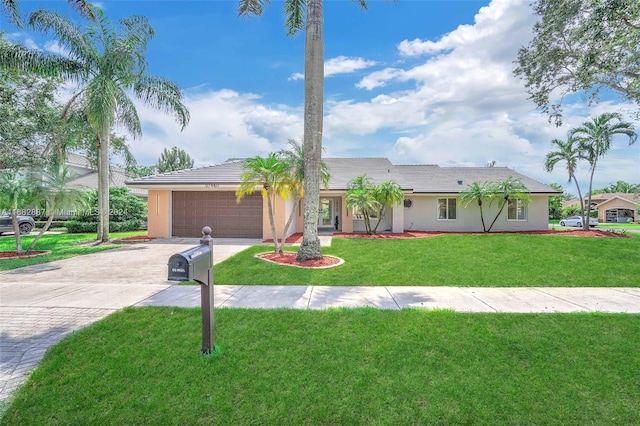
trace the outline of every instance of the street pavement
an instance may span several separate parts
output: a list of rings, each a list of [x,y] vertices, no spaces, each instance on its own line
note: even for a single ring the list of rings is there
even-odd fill
[[[0,402],[5,401],[17,387],[23,383],[49,347],[57,343],[67,335],[127,306],[165,306],[200,307],[200,286],[183,286],[167,281],[167,262],[171,255],[198,244],[199,239],[181,239],[171,238],[136,244],[113,250],[7,271],[0,272]],[[508,312],[531,313],[560,312],[605,312],[640,313],[640,288],[505,288],[389,286],[383,287],[359,286],[278,286],[214,285],[214,307],[270,309],[274,308],[317,309],[370,306],[382,309],[424,308],[429,309],[448,309],[465,312]],[[260,240],[214,239],[214,265],[251,245],[260,244]],[[322,237],[323,244],[330,244],[330,237]]]

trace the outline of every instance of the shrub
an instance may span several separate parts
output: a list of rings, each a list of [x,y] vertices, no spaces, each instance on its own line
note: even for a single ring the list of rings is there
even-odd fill
[[[121,187],[112,187],[110,190],[110,210],[109,219],[111,223],[124,222],[135,220],[144,223],[147,219],[147,208],[144,202],[138,197],[129,193],[127,188]],[[76,218],[77,221],[84,222],[98,222],[98,195],[97,191],[91,191],[88,195],[88,208],[84,210]],[[111,224],[109,229],[113,229]]]
[[[75,220],[65,222],[68,233],[97,233],[98,222],[83,222]],[[129,220],[120,222],[110,222],[109,227],[111,232],[125,232],[138,230],[142,229],[143,222],[138,219]]]
[[[53,228],[59,228],[66,227],[66,225],[67,221],[55,221],[55,220],[51,222],[50,229]],[[44,227],[46,220],[36,220],[35,223],[36,228],[40,229]]]

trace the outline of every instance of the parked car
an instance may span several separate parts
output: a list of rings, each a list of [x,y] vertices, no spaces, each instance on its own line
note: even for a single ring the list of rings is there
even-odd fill
[[[35,225],[34,219],[30,216],[17,216],[20,233],[21,235],[25,235],[30,233],[34,229]],[[10,215],[0,215],[0,234],[8,232],[14,232],[13,224],[12,223],[12,219]]]
[[[583,218],[580,216],[570,216],[566,218],[561,220],[560,220],[559,224],[564,227],[565,226],[569,226],[582,227],[583,225]],[[598,225],[598,222],[596,218],[589,218],[589,225],[590,227],[594,227]]]

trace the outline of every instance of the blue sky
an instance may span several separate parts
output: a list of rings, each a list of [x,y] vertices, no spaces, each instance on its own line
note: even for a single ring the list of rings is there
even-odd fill
[[[438,164],[442,166],[482,166],[491,161],[546,183],[561,183],[569,192],[576,193],[561,163],[553,173],[544,172],[543,163],[553,138],[565,138],[567,130],[604,111],[622,111],[633,122],[630,112],[636,108],[613,97],[590,107],[581,96],[573,96],[565,106],[564,126],[557,128],[529,102],[522,82],[512,75],[517,49],[529,41],[534,20],[528,0],[370,1],[367,12],[348,0],[326,0],[325,5],[325,114],[323,143],[326,157],[387,157],[395,164]],[[154,164],[163,148],[177,146],[189,152],[199,166],[218,163],[230,158],[263,155],[284,147],[288,138],[302,138],[304,31],[293,37],[286,37],[282,1],[271,2],[264,16],[249,19],[237,17],[235,1],[105,1],[98,3],[113,21],[130,14],[146,15],[157,33],[148,50],[148,72],[174,80],[184,90],[192,121],[183,132],[168,116],[138,105],[145,135],[129,143],[140,164]],[[640,183],[640,142],[630,147],[621,137],[597,167],[594,188],[603,187],[616,180]],[[45,50],[55,51],[60,47],[49,37],[10,27],[3,19],[0,23],[14,41]],[[21,1],[23,15],[42,7],[74,15],[65,1]],[[577,170],[583,192],[587,189],[588,171],[586,163]]]

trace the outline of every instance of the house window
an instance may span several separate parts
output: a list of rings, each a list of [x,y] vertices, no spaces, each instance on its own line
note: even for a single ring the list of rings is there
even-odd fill
[[[527,220],[527,207],[522,200],[519,199],[514,201],[510,201],[508,205],[508,220],[516,220],[523,221]]]
[[[457,209],[456,211],[457,202],[456,198],[438,198],[438,220],[457,220]]]
[[[353,216],[357,219],[362,219],[365,217],[364,216],[360,207],[359,206],[355,206],[354,208],[353,206]],[[378,217],[378,213],[377,210],[372,210],[374,211],[369,212],[369,217],[373,219]]]

